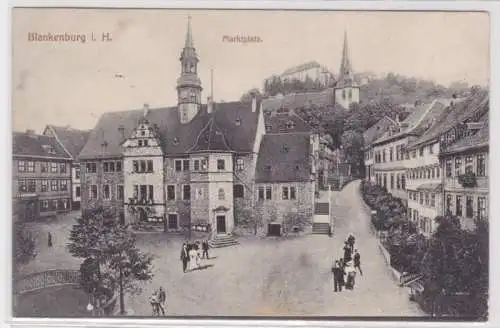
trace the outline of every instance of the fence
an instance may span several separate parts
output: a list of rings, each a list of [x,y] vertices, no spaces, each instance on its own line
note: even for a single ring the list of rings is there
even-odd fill
[[[13,290],[15,294],[20,294],[44,288],[68,284],[80,284],[80,272],[76,270],[66,270],[56,269],[32,274],[14,281]]]

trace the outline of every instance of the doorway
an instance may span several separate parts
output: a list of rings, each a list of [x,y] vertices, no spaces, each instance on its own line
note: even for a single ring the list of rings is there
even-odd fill
[[[141,207],[138,208],[139,216],[139,220],[142,222],[149,220],[148,219],[146,211]]]
[[[219,215],[217,216],[216,217],[216,223],[217,233],[220,234],[225,234],[226,232],[226,217],[223,215]]]
[[[171,230],[177,230],[178,228],[178,219],[177,214],[168,214],[168,229]]]

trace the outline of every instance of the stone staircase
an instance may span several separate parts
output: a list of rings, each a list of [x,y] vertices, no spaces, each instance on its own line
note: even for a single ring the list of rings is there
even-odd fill
[[[314,234],[324,234],[328,235],[330,231],[330,227],[329,223],[319,222],[315,222],[313,223],[312,232]]]
[[[225,235],[219,235],[209,241],[209,246],[212,248],[218,248],[232,246],[239,244],[239,243],[233,236]]]

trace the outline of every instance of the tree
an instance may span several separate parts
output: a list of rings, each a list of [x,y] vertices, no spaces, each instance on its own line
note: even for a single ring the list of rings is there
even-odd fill
[[[343,149],[348,163],[351,163],[353,172],[361,172],[364,164],[364,157],[363,150],[364,144],[363,137],[362,133],[356,131],[350,130],[346,130],[342,135],[341,140]]]
[[[244,208],[239,212],[238,219],[238,224],[245,228],[251,229],[253,231],[254,235],[257,235],[258,229],[263,227],[263,219],[261,215],[250,209],[246,208]]]
[[[118,291],[120,300],[120,314],[125,314],[124,296],[126,292],[136,293],[140,290],[137,286],[137,281],[148,281],[152,279],[153,275],[151,271],[152,257],[148,254],[143,253],[135,246],[135,237],[126,225],[120,225],[116,209],[105,209],[100,208],[84,211],[70,232],[70,242],[68,249],[74,257],[83,258],[85,264],[96,263],[95,270],[89,269],[89,275],[83,275],[86,289],[96,291],[113,291],[107,295],[108,299]],[[89,276],[98,277],[90,280]]]
[[[293,228],[297,228],[301,231],[307,226],[312,224],[312,221],[310,217],[294,212],[288,212],[283,218],[282,224],[283,228],[283,231],[286,233],[290,232]]]
[[[258,88],[254,88],[246,92],[241,96],[240,101],[244,102],[248,102],[251,101],[254,96],[261,98],[262,96],[260,91]]]
[[[19,222],[14,222],[14,236],[13,240],[14,258],[16,263],[25,263],[32,259],[36,257],[35,244],[35,240],[31,233],[27,231],[25,225]]]

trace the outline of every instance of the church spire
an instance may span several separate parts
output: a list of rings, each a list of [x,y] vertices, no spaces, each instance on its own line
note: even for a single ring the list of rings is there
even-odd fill
[[[347,32],[345,29],[344,35],[344,39],[342,55],[341,63],[339,73],[339,82],[342,84],[347,84],[352,82],[352,69],[350,60],[349,55],[348,40],[347,36]]]
[[[187,30],[185,44],[185,48],[194,48],[194,46],[191,29],[191,16],[188,16]]]

